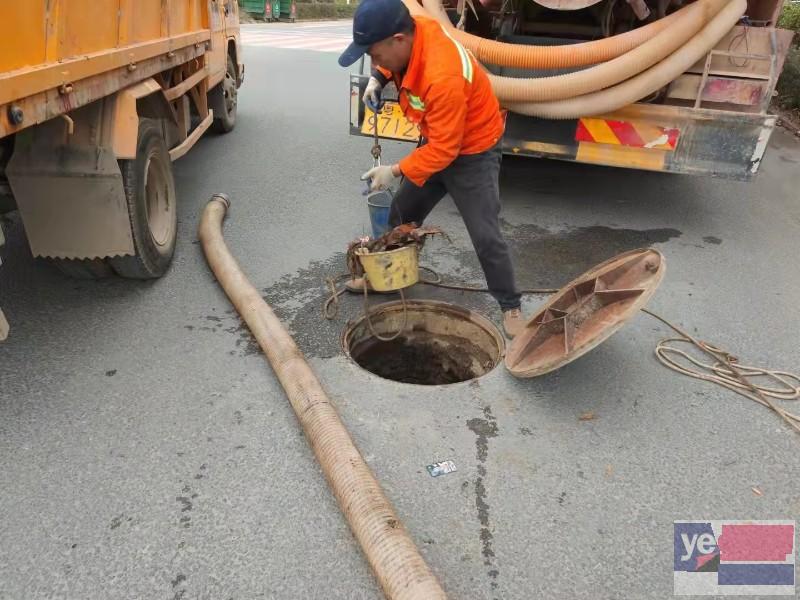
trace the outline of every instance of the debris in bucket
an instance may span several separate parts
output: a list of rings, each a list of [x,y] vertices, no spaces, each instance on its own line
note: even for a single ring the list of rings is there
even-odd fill
[[[455,464],[452,460],[448,460],[425,466],[432,477],[436,477],[458,471]]]
[[[418,227],[415,222],[400,225],[377,238],[365,236],[352,241],[348,246],[347,253],[347,267],[353,277],[361,277],[363,273],[362,265],[356,254],[357,250],[365,249],[370,253],[389,251],[415,244],[420,250],[428,236],[441,235],[448,238],[441,228],[433,226]]]

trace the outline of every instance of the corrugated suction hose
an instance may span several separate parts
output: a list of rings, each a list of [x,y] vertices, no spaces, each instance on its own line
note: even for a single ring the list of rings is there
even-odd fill
[[[747,0],[730,0],[725,3],[725,7],[694,37],[670,56],[644,72],[620,84],[603,90],[564,100],[536,103],[510,103],[504,104],[508,109],[517,113],[551,119],[569,119],[608,113],[635,102],[657,91],[677,78],[705,55],[735,26],[747,8]]]
[[[222,222],[230,205],[228,197],[218,193],[205,207],[199,229],[199,236],[209,265],[221,286],[258,342],[282,385],[312,448],[351,528],[374,572],[387,598],[394,600],[445,600],[445,593],[423,559],[343,424],[321,385],[292,338],[286,331],[275,314],[248,280],[227,248],[222,235]]]
[[[421,15],[437,19],[448,33],[470,50],[480,62],[502,66],[529,69],[552,69],[584,66],[607,61],[622,55],[645,42],[674,24],[681,17],[677,12],[647,25],[613,37],[570,45],[547,46],[520,45],[487,39],[456,29],[451,23],[439,0],[422,0],[423,6],[419,5],[416,0],[403,0],[413,15]]]
[[[574,97],[607,88],[630,78],[646,70],[676,51],[693,37],[727,4],[728,0],[700,0],[674,13],[680,17],[669,30],[663,30],[641,45],[610,61],[578,72],[550,77],[530,78],[518,78],[489,75],[495,93],[502,104],[525,102],[539,102],[559,100]]]
[[[746,11],[746,0],[700,0],[654,23],[611,38],[564,46],[532,46],[503,43],[474,36],[453,27],[439,0],[422,0],[423,7],[414,0],[404,0],[412,14],[436,18],[451,35],[472,51],[480,62],[512,67],[550,69],[604,63],[576,73],[542,78],[511,78],[490,75],[495,93],[503,106],[516,113],[552,119],[568,119],[611,112],[648,96],[671,82],[714,47]]]

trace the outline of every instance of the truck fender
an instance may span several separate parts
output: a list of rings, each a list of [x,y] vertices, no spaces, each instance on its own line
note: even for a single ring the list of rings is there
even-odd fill
[[[139,117],[160,118],[165,118],[177,124],[174,112],[165,96],[161,87],[153,78],[150,78],[120,91],[116,94],[111,137],[111,145],[115,154],[118,159],[135,159],[136,152],[139,122]]]

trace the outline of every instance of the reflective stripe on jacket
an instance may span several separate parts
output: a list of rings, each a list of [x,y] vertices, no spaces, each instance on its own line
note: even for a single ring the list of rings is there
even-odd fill
[[[477,154],[495,146],[503,135],[504,118],[487,76],[472,54],[449,35],[437,21],[424,17],[414,17],[415,29],[411,58],[405,73],[401,77],[377,66],[381,75],[394,81],[399,91],[399,103],[407,119],[418,124],[426,143],[401,160],[399,166],[404,175],[418,186],[422,186],[430,176],[444,169],[459,155]]]

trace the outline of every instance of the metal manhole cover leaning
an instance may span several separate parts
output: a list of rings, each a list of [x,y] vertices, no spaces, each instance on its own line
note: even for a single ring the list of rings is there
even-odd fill
[[[659,251],[652,249],[638,249],[621,254],[604,262],[588,271],[564,287],[533,315],[526,326],[509,347],[504,364],[515,377],[535,377],[555,370],[581,356],[597,346],[618,330],[648,302],[663,278],[666,267],[666,260]]]

